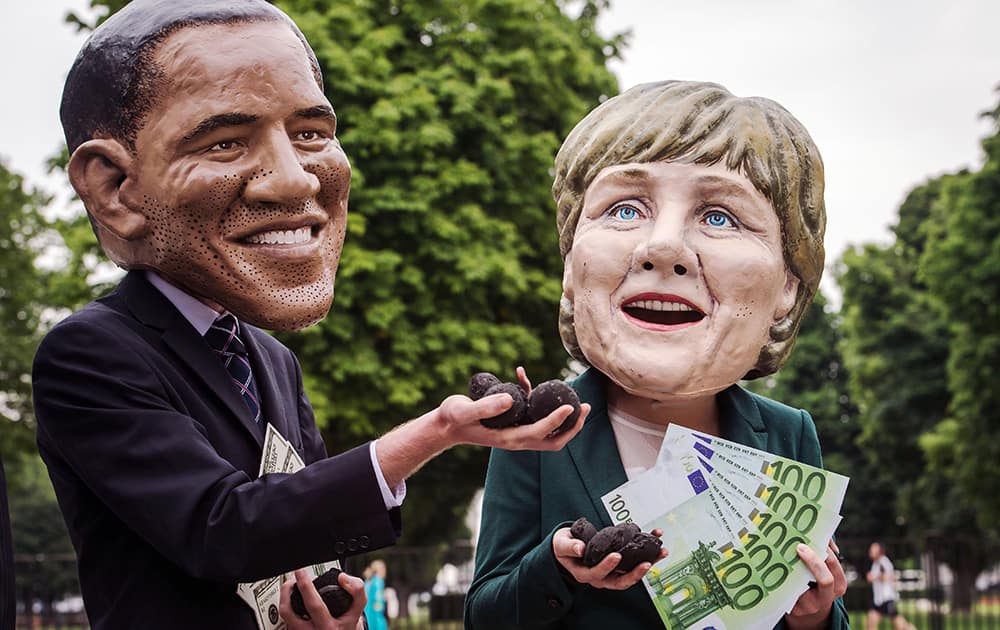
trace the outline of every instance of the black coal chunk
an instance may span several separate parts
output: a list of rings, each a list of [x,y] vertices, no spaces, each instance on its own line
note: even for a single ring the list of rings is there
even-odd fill
[[[640,532],[620,549],[622,558],[616,570],[622,572],[628,572],[643,562],[655,562],[659,557],[662,544],[662,540],[648,533]]]
[[[623,573],[631,570],[643,562],[654,562],[659,558],[662,541],[651,534],[642,532],[638,526],[632,523],[625,523],[608,527],[591,534],[590,531],[596,528],[583,518],[576,521],[571,528],[571,535],[582,540],[584,535],[590,535],[582,561],[588,567],[596,566],[610,553],[617,552],[621,554],[622,558],[615,570]]]
[[[353,597],[338,584],[338,577],[342,570],[332,567],[330,570],[314,579],[313,583],[331,615],[335,617],[339,617],[349,610],[353,602]],[[290,599],[290,604],[294,613],[304,619],[310,619],[297,584],[293,587]]]
[[[483,395],[487,396],[502,393],[509,394],[513,400],[512,406],[504,412],[494,417],[481,419],[479,423],[488,428],[504,428],[518,425],[523,423],[527,404],[523,389],[516,383],[500,383],[489,388]]]
[[[574,522],[570,529],[571,536],[586,543],[587,543],[596,535],[597,531],[595,526],[588,521],[585,517],[581,517]]]
[[[488,372],[480,372],[473,375],[470,379],[468,386],[468,397],[473,400],[478,400],[483,397],[488,389],[501,383],[500,379],[493,374]]]
[[[620,551],[625,544],[632,539],[635,533],[639,533],[640,529],[632,523],[625,523],[615,526],[607,527],[597,532],[587,545],[583,560],[584,565],[592,567],[601,562],[608,554]]]
[[[580,414],[580,401],[575,391],[562,380],[550,380],[540,384],[532,390],[528,398],[526,417],[525,423],[533,423],[547,416],[561,406],[570,404],[574,410],[552,434],[560,433],[574,426]]]

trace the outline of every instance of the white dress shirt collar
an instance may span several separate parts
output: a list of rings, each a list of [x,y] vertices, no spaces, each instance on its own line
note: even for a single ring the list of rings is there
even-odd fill
[[[211,307],[167,281],[154,271],[146,269],[145,274],[148,281],[166,297],[191,324],[200,335],[204,336],[216,319],[223,314],[218,312]]]

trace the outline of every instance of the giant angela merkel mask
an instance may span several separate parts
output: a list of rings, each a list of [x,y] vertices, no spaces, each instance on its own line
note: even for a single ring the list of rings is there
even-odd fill
[[[560,331],[570,355],[596,367],[629,393],[651,399],[685,399],[714,394],[741,379],[767,375],[777,370],[790,352],[801,319],[817,289],[823,266],[823,168],[819,153],[803,126],[775,102],[760,98],[737,98],[716,84],[671,81],[637,86],[597,107],[569,134],[556,159],[555,196],[564,268]]]

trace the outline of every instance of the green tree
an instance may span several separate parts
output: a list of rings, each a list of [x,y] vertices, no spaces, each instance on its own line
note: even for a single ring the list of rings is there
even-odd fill
[[[846,252],[837,269],[844,296],[844,353],[850,374],[850,392],[859,405],[862,431],[859,442],[876,468],[873,480],[896,489],[895,522],[905,525],[900,531],[918,540],[933,532],[945,535],[949,541],[944,559],[956,573],[955,606],[966,609],[971,602],[971,583],[977,573],[996,555],[996,535],[977,525],[975,507],[946,473],[928,468],[928,440],[939,433],[952,399],[946,368],[955,348],[944,303],[930,291],[918,272],[919,261],[928,255],[929,234],[933,234],[944,192],[966,180],[966,173],[938,177],[911,191],[899,210],[899,219],[893,230],[895,242],[888,246],[869,245]]]
[[[53,236],[41,212],[50,201],[47,196],[26,186],[23,178],[0,163],[0,320],[3,324],[0,328],[0,460],[4,462],[9,490],[10,514],[15,554],[19,557],[72,553],[72,549],[51,485],[36,451],[34,439],[34,420],[31,403],[30,374],[33,357],[44,327],[43,321],[50,303],[47,290],[49,274],[36,267],[36,260]],[[66,593],[76,590],[76,571],[72,561],[21,562],[16,564],[16,576],[19,592],[30,593],[47,604]]]
[[[822,447],[825,468],[849,476],[852,480],[841,511],[845,518],[838,529],[837,536],[844,539],[872,539],[886,535],[885,524],[895,521],[892,506],[893,488],[878,481],[868,460],[855,444],[861,432],[857,409],[849,395],[847,370],[840,352],[843,335],[839,316],[829,303],[824,294],[819,292],[803,319],[794,350],[780,371],[770,377],[748,382],[752,390],[790,405],[807,410],[814,419]],[[845,549],[845,554],[859,551]],[[856,561],[855,554],[848,557]]]
[[[45,223],[39,212],[49,201],[43,194],[26,188],[21,176],[11,172],[0,162],[0,321],[4,322],[0,330],[0,453],[4,461],[10,461],[19,453],[34,451],[34,442],[30,395],[30,368],[39,338],[42,309],[42,275],[35,265],[37,241],[45,230]]]
[[[17,483],[12,483],[9,495],[18,592],[29,600],[39,599],[47,609],[54,602],[70,594],[79,593],[79,589],[74,552],[44,464],[36,453],[23,453],[10,463],[8,470]]]
[[[485,369],[513,381],[515,365],[524,364],[535,381],[558,377],[568,361],[556,331],[562,271],[550,192],[552,160],[563,137],[586,112],[617,91],[617,82],[605,65],[617,55],[625,36],[601,37],[595,26],[607,0],[460,0],[403,2],[374,0],[334,3],[318,0],[285,0],[277,2],[303,30],[323,68],[326,90],[340,120],[338,135],[353,165],[350,217],[332,312],[320,325],[282,339],[298,354],[316,414],[331,452],[339,452],[432,408],[448,395],[463,392],[469,375]],[[408,542],[444,541],[460,532],[468,500],[483,481],[487,451],[460,447],[434,460],[410,482],[416,489],[404,506]],[[116,10],[126,3],[120,0],[91,0],[92,8]],[[87,28],[87,21],[72,15],[69,19]]]
[[[587,2],[578,17],[569,17],[555,1],[499,0],[400,3],[364,0],[348,5],[292,0],[280,3],[300,24],[324,68],[327,91],[341,121],[340,137],[354,167],[348,235],[338,276],[337,298],[329,317],[318,326],[287,339],[302,361],[318,417],[327,425],[330,447],[337,451],[428,410],[450,394],[462,392],[470,374],[485,369],[512,380],[515,365],[524,364],[537,381],[559,376],[567,361],[557,333],[557,305],[561,290],[561,269],[550,189],[552,160],[564,134],[603,97],[617,92],[616,82],[605,66],[620,42],[599,37],[594,25],[602,3]],[[410,540],[435,540],[454,535],[473,491],[482,484],[486,454],[483,449],[457,449],[433,461],[414,480],[405,515]]]
[[[927,247],[920,260],[920,276],[940,305],[946,325],[942,331],[950,341],[950,352],[944,373],[951,396],[946,418],[920,440],[929,464],[929,473],[947,481],[963,505],[968,506],[968,516],[994,546],[1000,538],[1000,510],[996,498],[1000,492],[1000,471],[996,466],[1000,449],[990,437],[1000,421],[1000,392],[997,388],[997,367],[1000,363],[1000,110],[999,106],[984,115],[993,123],[993,133],[982,142],[985,159],[981,169],[951,178],[946,182],[928,225]]]

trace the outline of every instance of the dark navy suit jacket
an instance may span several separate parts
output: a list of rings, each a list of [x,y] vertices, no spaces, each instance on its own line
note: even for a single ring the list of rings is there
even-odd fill
[[[270,474],[258,479],[263,436],[221,362],[181,313],[138,272],[130,272],[115,292],[83,308],[56,326],[44,339],[34,360],[33,383],[39,450],[46,463],[77,554],[81,586],[88,615],[94,630],[133,628],[207,628],[231,630],[256,627],[250,608],[235,594],[236,583],[256,580],[336,557],[393,544],[400,532],[399,509],[386,510],[366,444],[328,459],[302,384],[301,372],[293,353],[269,335],[244,323],[242,330],[262,402],[263,418],[288,439],[308,466],[295,474]]]

